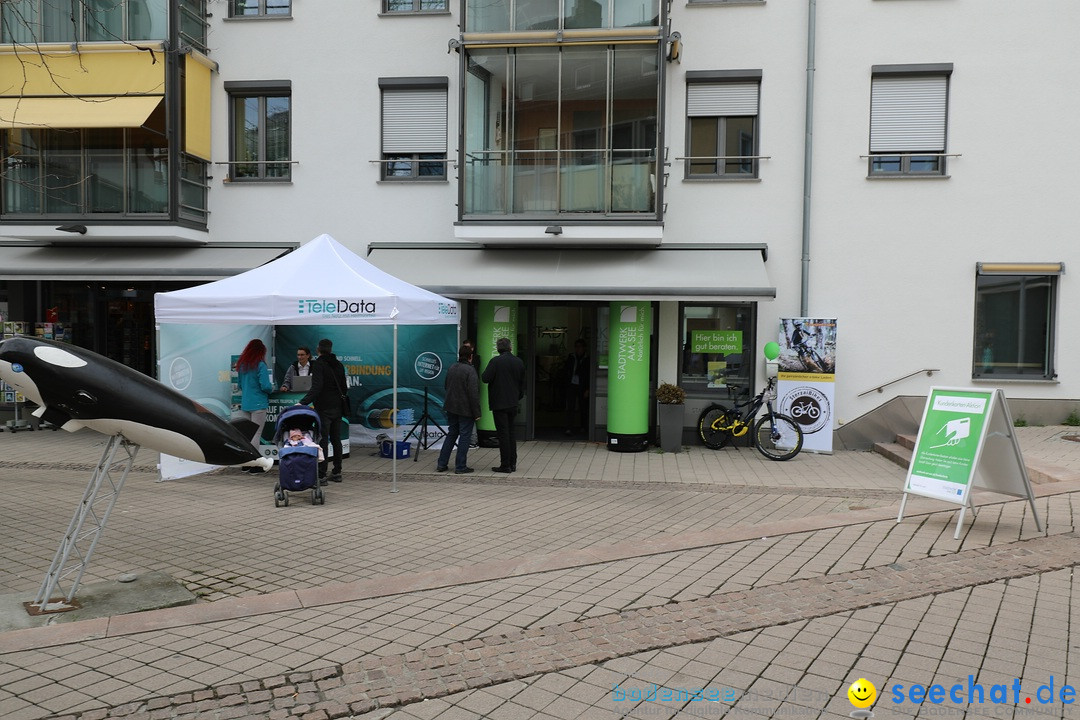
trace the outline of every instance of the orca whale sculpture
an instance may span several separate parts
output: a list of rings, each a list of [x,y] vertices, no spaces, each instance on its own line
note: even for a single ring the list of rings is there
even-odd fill
[[[140,446],[192,461],[218,465],[248,465],[269,469],[273,461],[260,455],[249,441],[256,428],[248,419],[229,424],[198,403],[156,380],[108,358],[73,345],[23,336],[0,340],[0,377],[39,406],[33,415],[72,433],[83,426],[107,435],[120,434]]]

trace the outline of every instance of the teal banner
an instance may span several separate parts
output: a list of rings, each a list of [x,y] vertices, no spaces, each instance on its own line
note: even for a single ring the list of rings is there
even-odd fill
[[[486,367],[489,359],[497,355],[496,343],[499,338],[505,337],[511,340],[512,349],[515,353],[520,349],[516,347],[518,326],[518,301],[498,300],[480,300],[477,304],[478,330],[476,351],[479,355],[481,374]],[[481,419],[477,422],[477,430],[495,432],[494,420],[488,405],[488,389],[486,383],[480,382]]]
[[[394,420],[393,384],[394,376],[394,326],[317,326],[278,326],[275,346],[274,378],[279,384],[289,364],[295,360],[297,346],[308,346],[315,355],[319,339],[328,337],[333,343],[334,353],[345,367],[352,411],[348,416],[351,442],[373,445],[378,434],[390,435]],[[425,408],[425,390],[429,423],[427,427],[417,426],[411,440],[425,433],[429,442],[440,438],[443,434],[435,424],[445,429],[447,420],[443,409],[445,372],[456,359],[457,328],[453,325],[398,326],[397,439],[401,440],[422,418]]]
[[[159,380],[197,402],[224,420],[230,420],[234,409],[234,392],[232,372],[233,362],[251,339],[260,338],[268,348],[273,348],[272,327],[265,325],[210,325],[162,324],[159,330]],[[272,382],[280,384],[282,373],[272,373]],[[239,402],[237,398],[235,404],[238,410]],[[273,366],[268,358],[267,366]]]
[[[649,380],[650,370],[651,304],[647,301],[619,301],[610,303],[608,375],[608,416],[609,450],[644,451],[649,427],[650,393]]]

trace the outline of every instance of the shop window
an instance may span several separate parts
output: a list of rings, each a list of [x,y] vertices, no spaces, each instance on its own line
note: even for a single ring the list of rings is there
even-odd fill
[[[1053,360],[1056,317],[1056,295],[1058,279],[1063,267],[1060,263],[1038,264],[979,263],[977,271],[976,283],[975,332],[972,377],[988,379],[1005,378],[1031,378],[1052,379],[1056,377]]]
[[[748,395],[754,383],[753,371],[754,317],[753,307],[749,304],[687,305],[681,308],[681,355],[679,384],[691,394],[719,399],[739,398]]]

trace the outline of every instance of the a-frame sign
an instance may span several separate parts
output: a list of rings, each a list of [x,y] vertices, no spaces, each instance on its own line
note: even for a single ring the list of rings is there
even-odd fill
[[[1003,390],[997,389],[949,388],[933,387],[930,391],[922,418],[911,463],[908,470],[897,522],[902,521],[908,494],[932,498],[961,505],[954,538],[958,540],[966,509],[973,506],[971,496],[975,488],[1028,499],[1038,530],[1042,530],[1030,483]]]

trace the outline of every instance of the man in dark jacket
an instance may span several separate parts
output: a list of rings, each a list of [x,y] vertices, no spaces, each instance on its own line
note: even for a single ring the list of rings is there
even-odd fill
[[[449,368],[445,381],[446,393],[444,407],[448,420],[448,427],[436,466],[438,472],[447,472],[451,452],[456,441],[458,446],[455,465],[455,474],[473,473],[473,468],[467,466],[467,456],[474,421],[480,417],[479,383],[477,374],[471,363],[473,352],[469,345],[462,345],[459,350],[458,361]]]
[[[321,485],[327,485],[327,470],[329,461],[333,460],[333,470],[329,477],[330,481],[341,482],[343,448],[341,438],[343,425],[344,403],[348,387],[344,366],[332,351],[332,341],[328,339],[321,339],[317,347],[318,356],[311,364],[313,370],[311,388],[298,403],[304,405],[314,404],[314,408],[320,417],[321,429],[320,444],[323,450],[323,461],[319,463],[319,479]],[[333,448],[333,456],[327,450],[331,444]]]
[[[498,338],[496,345],[499,355],[489,360],[481,378],[489,387],[488,396],[499,443],[501,464],[492,468],[494,472],[509,473],[516,471],[517,457],[516,441],[514,435],[514,422],[520,400],[524,397],[525,387],[525,367],[523,361],[511,353],[511,344],[508,338]]]

